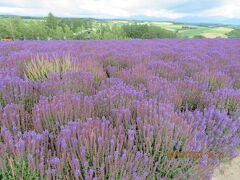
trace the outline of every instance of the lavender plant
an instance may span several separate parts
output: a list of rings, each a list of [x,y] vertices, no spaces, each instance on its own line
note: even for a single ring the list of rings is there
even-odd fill
[[[240,145],[240,106],[239,79],[240,55],[239,39],[185,39],[171,40],[100,41],[19,41],[8,43],[0,42],[0,179],[7,179],[210,179],[214,169],[220,163],[231,159],[237,156]]]

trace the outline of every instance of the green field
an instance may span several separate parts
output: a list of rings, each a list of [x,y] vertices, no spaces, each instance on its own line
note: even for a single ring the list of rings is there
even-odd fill
[[[151,24],[157,25],[165,29],[173,31],[178,33],[179,37],[184,37],[191,38],[195,36],[199,36],[199,35],[203,36],[207,38],[214,38],[218,37],[227,38],[227,35],[225,35],[233,30],[233,28],[229,27],[221,26],[223,27],[210,27],[206,26],[188,25],[175,23],[165,22],[154,22]]]
[[[227,38],[227,36],[226,34],[233,30],[232,28],[224,27],[218,27],[214,28],[208,27],[196,26],[195,29],[190,29],[182,30],[178,31],[180,37],[190,37],[190,38],[195,36],[199,36],[199,35],[203,36],[207,38],[214,38],[218,37]]]
[[[202,36],[206,38],[217,38],[215,37],[228,38],[227,33],[228,33],[235,29],[234,28],[226,26],[214,27],[207,26],[193,25],[177,23],[167,22],[140,22],[137,24],[146,24],[150,25],[159,26],[163,28],[164,29],[172,31],[177,33],[178,35],[178,37],[188,38],[192,38],[198,36]],[[135,22],[120,20],[115,20],[108,23],[111,24],[124,24],[133,23]]]

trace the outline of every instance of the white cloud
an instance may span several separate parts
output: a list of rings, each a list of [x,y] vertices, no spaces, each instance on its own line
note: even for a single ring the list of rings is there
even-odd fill
[[[204,9],[204,2],[207,0],[7,0],[0,0],[0,14],[14,14],[23,15],[46,16],[50,12],[58,16],[85,17],[108,18],[126,17],[135,16],[145,16],[152,17],[169,18],[173,19],[188,16],[196,17],[196,13],[187,11],[188,6],[187,8],[186,4],[194,6],[199,4],[200,2]],[[198,16],[204,17],[215,16],[221,16],[229,18],[240,18],[240,0],[225,0],[213,1],[209,0],[209,2],[217,2],[215,7],[211,9],[207,9],[199,13],[198,12]],[[173,9],[179,6],[184,9],[186,5],[186,12],[183,11],[179,12]],[[206,3],[206,7],[208,7]]]
[[[149,10],[144,10],[143,14],[146,16],[151,17],[167,17],[173,19],[180,18],[188,15],[186,14],[188,13],[179,13],[172,11],[164,9],[160,10],[148,9]]]
[[[210,9],[207,10],[201,13],[201,16],[210,16],[208,17],[215,16],[220,16],[228,18],[240,18],[240,0],[222,0],[222,2],[220,6]]]
[[[4,3],[0,1],[0,13],[4,13],[26,15],[31,15],[42,16],[46,15],[50,11],[59,16],[90,16],[102,18],[124,17],[135,16],[147,16],[160,17],[175,18],[182,17],[184,13],[177,13],[167,9],[171,6],[184,3],[190,0],[150,0],[146,1],[146,0],[109,0],[44,0],[40,1],[28,0],[11,0]]]

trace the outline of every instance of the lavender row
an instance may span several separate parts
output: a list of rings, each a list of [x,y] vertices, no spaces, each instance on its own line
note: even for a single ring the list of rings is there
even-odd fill
[[[236,39],[189,39],[184,40],[84,41],[19,41],[0,44],[0,176],[9,179],[27,178],[52,179],[125,179],[210,179],[214,168],[222,161],[236,157],[240,144],[240,41]],[[203,152],[203,157],[170,157],[171,152]],[[223,158],[217,157],[211,158],[206,155],[210,153],[223,153]]]

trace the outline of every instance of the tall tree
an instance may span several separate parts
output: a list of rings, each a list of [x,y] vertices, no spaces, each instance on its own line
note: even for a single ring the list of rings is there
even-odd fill
[[[2,38],[11,37],[12,37],[10,31],[9,32],[8,20],[1,18],[0,19],[0,36],[1,40]]]
[[[58,21],[56,17],[50,12],[46,18],[45,17],[46,26],[51,29],[56,29],[57,25],[58,25]]]

